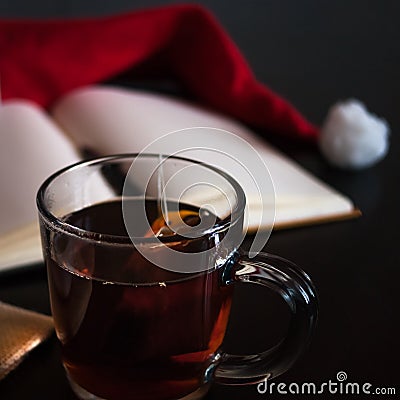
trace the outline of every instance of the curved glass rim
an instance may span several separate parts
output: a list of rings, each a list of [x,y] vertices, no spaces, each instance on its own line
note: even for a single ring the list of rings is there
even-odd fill
[[[121,245],[133,245],[130,235],[124,236],[100,233],[83,229],[68,223],[59,218],[49,211],[45,204],[45,194],[52,182],[62,175],[74,170],[111,161],[121,162],[131,159],[132,161],[136,158],[154,158],[173,159],[199,165],[217,173],[227,180],[233,187],[237,198],[237,202],[230,215],[219,221],[211,228],[198,233],[203,236],[223,231],[229,227],[235,225],[244,212],[246,202],[245,195],[242,188],[236,180],[228,174],[218,168],[203,162],[183,157],[152,153],[125,153],[92,158],[74,163],[55,172],[46,179],[39,188],[37,193],[36,200],[37,207],[40,215],[50,226],[50,228],[88,240],[95,241],[106,244]],[[169,237],[159,238],[162,242],[173,242],[179,240],[194,240],[189,238],[174,235]],[[153,243],[157,238],[148,237],[135,237],[135,239],[145,243]]]

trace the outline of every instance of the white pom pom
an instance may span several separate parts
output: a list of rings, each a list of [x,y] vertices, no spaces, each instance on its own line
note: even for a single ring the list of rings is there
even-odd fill
[[[342,103],[338,103],[331,108],[322,129],[319,143],[321,151],[330,163],[341,168],[346,168],[359,169],[371,166],[385,156],[388,150],[388,145],[389,127],[386,121],[368,112],[363,104],[356,100],[349,100]]]

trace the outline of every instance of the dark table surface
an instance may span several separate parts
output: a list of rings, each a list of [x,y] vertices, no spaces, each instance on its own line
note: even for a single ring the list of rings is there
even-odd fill
[[[289,372],[277,378],[276,382],[297,383],[312,382],[319,384],[335,379],[340,370],[347,374],[347,382],[372,383],[372,389],[395,387],[400,394],[399,369],[400,314],[398,310],[400,289],[400,262],[398,225],[400,197],[398,188],[400,171],[399,150],[400,106],[399,3],[395,1],[352,1],[327,2],[309,1],[251,2],[244,8],[242,2],[201,2],[211,7],[241,48],[259,79],[291,101],[313,122],[320,124],[329,106],[337,100],[355,96],[365,102],[369,109],[386,118],[391,126],[391,149],[386,159],[373,168],[358,172],[341,171],[328,166],[315,149],[286,140],[272,141],[310,171],[351,198],[364,213],[360,219],[274,232],[264,250],[289,258],[304,268],[311,276],[317,288],[320,302],[320,319],[311,346]],[[244,353],[260,351],[278,341],[287,326],[287,313],[282,301],[255,288],[237,287],[226,345],[227,350]],[[21,366],[0,383],[0,399],[73,399],[60,364],[57,340],[53,337],[31,353]],[[50,313],[45,269],[41,264],[27,269],[0,275],[0,300],[45,313]],[[227,387],[214,385],[206,399],[245,399],[282,398],[280,394],[260,395],[255,387]],[[17,15],[11,11],[3,15]],[[162,4],[158,0],[149,4]]]

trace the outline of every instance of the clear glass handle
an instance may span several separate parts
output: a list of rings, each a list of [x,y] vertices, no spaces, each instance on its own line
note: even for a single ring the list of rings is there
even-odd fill
[[[318,311],[316,292],[312,283],[307,274],[291,262],[280,257],[264,253],[261,253],[251,260],[246,254],[242,254],[237,262],[233,265],[234,270],[225,281],[225,285],[237,282],[260,285],[268,288],[280,294],[289,306],[291,313],[291,319],[287,335],[279,344],[268,350],[259,354],[247,355],[240,355],[222,354],[222,360],[215,372],[215,379],[218,383],[231,385],[255,383],[278,376],[289,369],[308,345],[316,324]]]

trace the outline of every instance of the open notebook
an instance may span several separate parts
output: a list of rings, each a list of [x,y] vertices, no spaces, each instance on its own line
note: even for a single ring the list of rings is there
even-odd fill
[[[289,227],[348,218],[358,213],[350,200],[317,179],[243,126],[231,119],[180,100],[139,91],[109,87],[94,86],[77,90],[60,99],[50,115],[32,103],[17,100],[4,102],[0,107],[0,184],[2,191],[0,213],[0,271],[42,260],[35,202],[36,191],[45,178],[60,168],[80,160],[83,148],[99,155],[139,152],[151,142],[169,132],[195,126],[219,128],[231,132],[249,142],[261,156],[270,171],[275,190],[275,228]],[[259,197],[251,193],[251,188],[244,187],[248,204],[248,231],[255,231],[260,223],[266,227],[271,221],[260,216],[262,209]],[[225,149],[227,153],[240,154],[242,150],[237,141],[227,140]],[[226,170],[240,181],[228,165],[222,165],[220,160],[207,158],[205,161]],[[249,154],[242,152],[244,161]],[[262,175],[255,178],[261,180],[266,177]],[[208,137],[208,146],[212,145]]]

